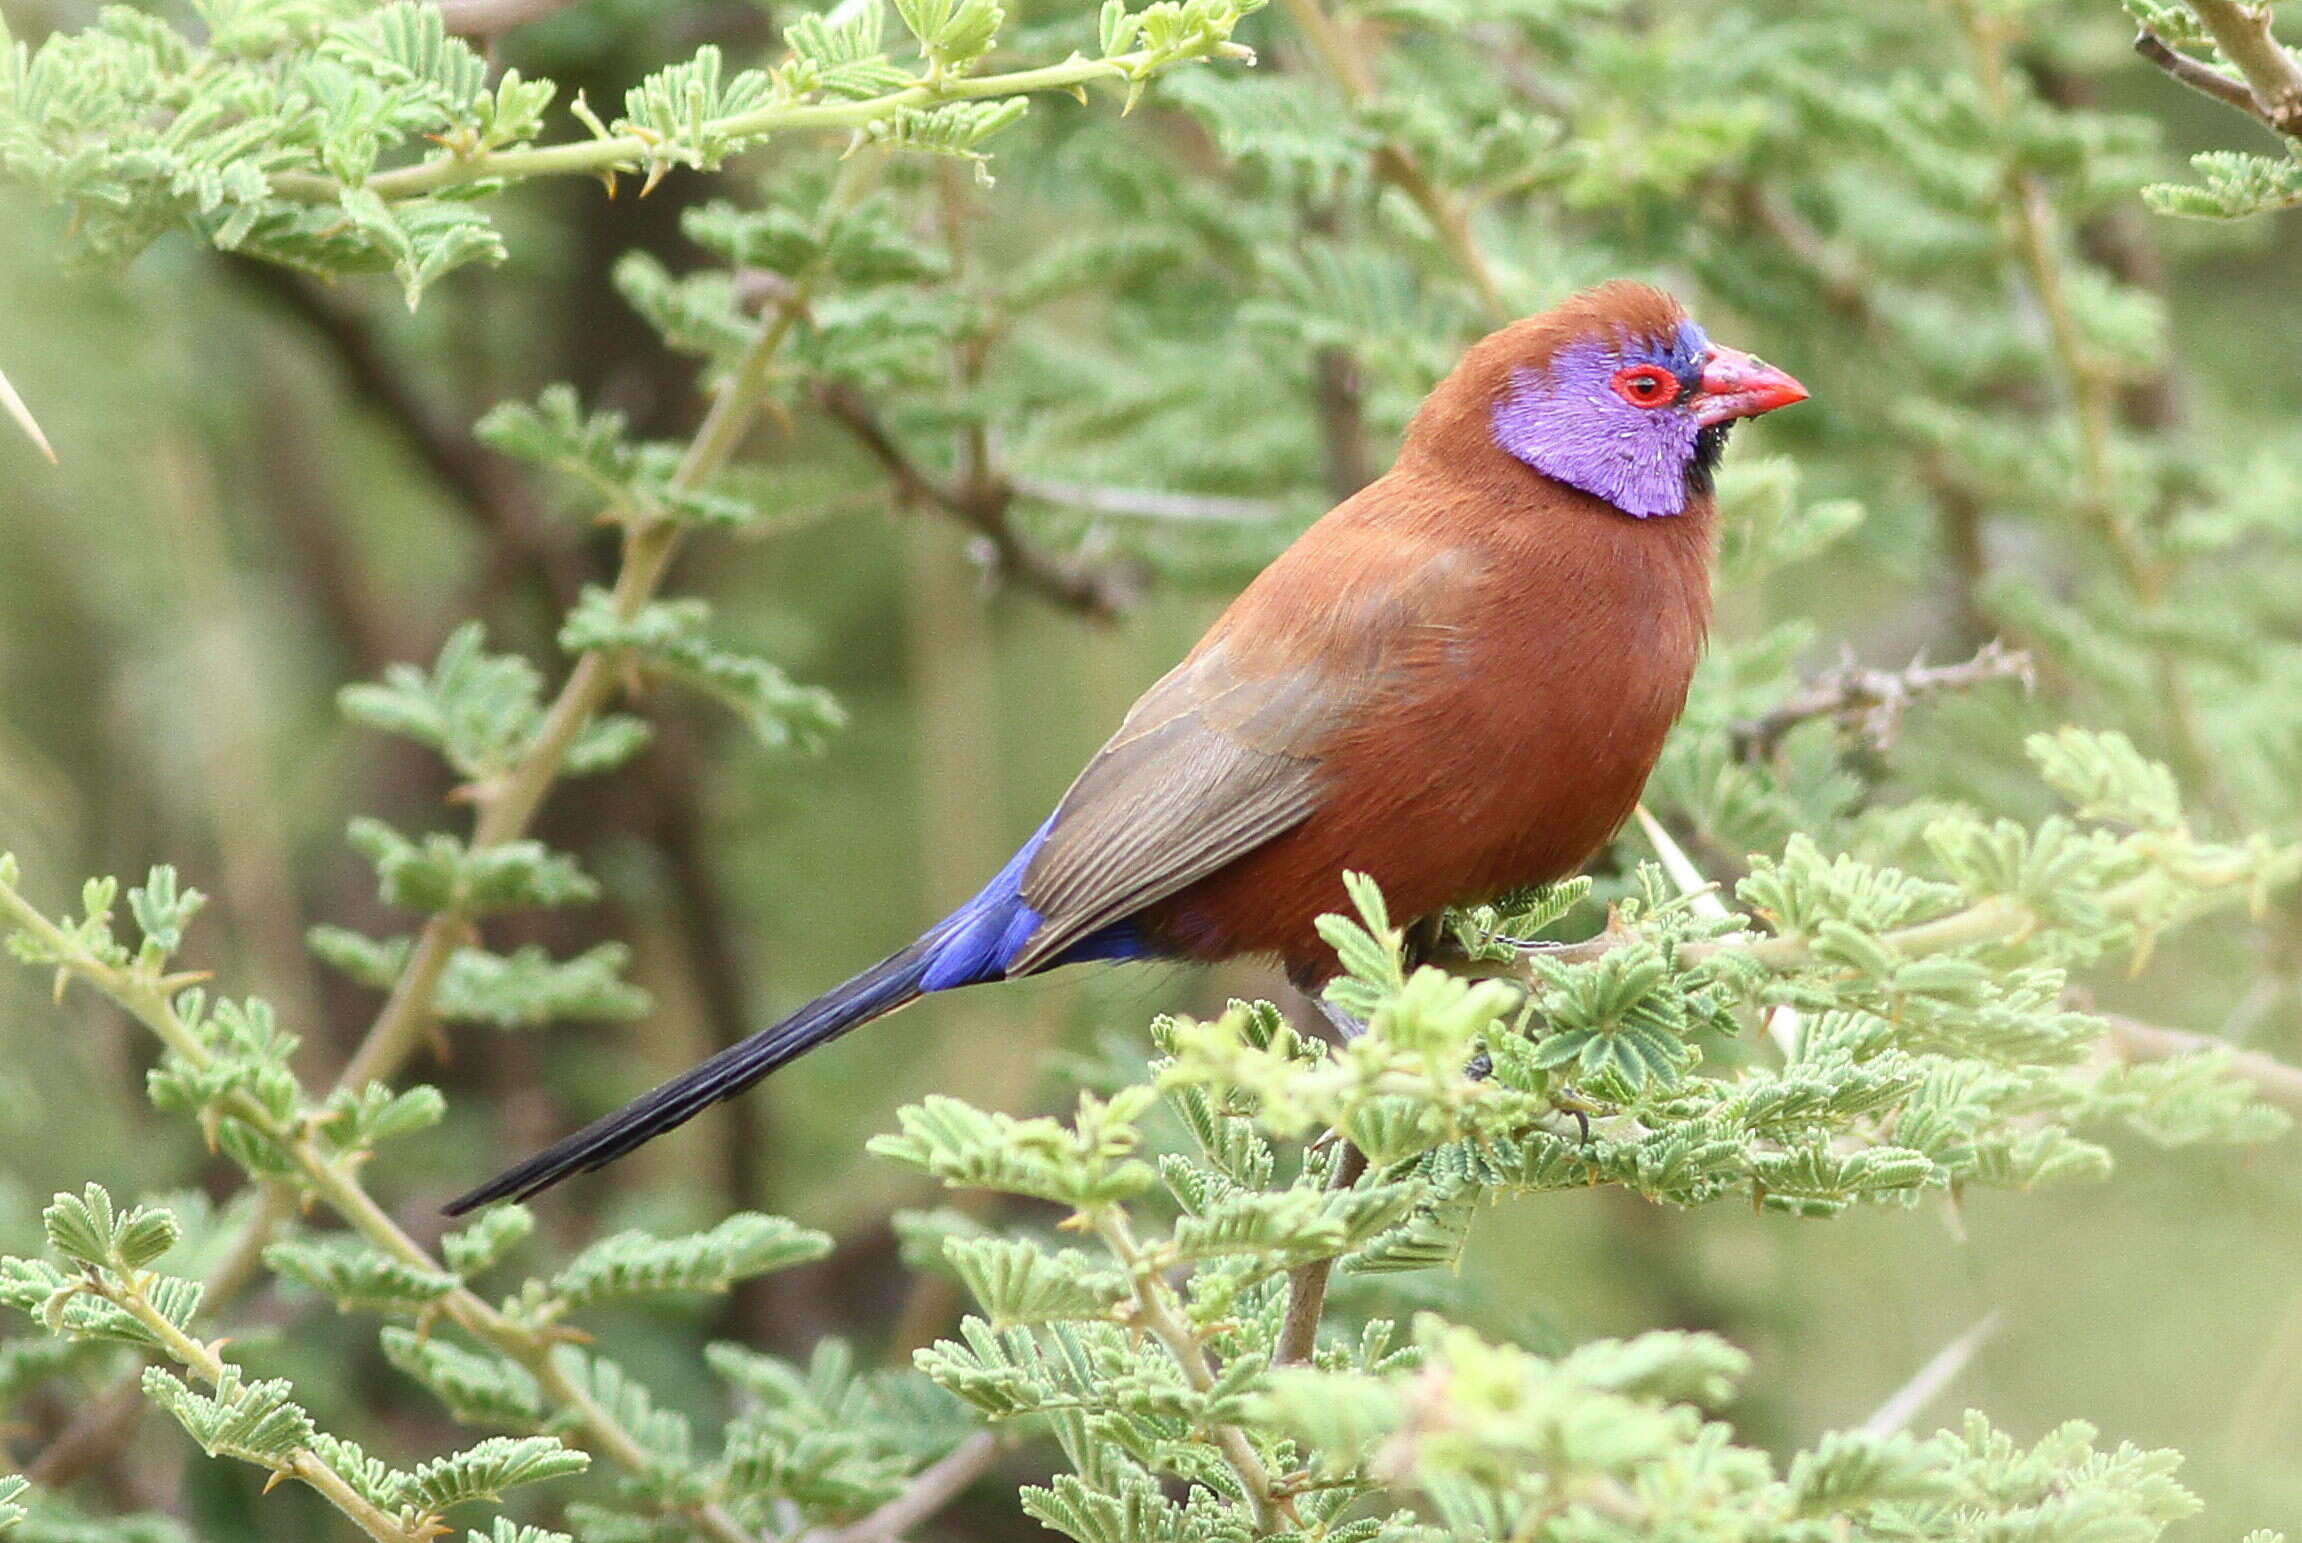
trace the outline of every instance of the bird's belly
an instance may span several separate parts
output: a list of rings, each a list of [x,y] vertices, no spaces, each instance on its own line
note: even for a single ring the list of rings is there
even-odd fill
[[[1553,708],[1510,724],[1489,713],[1482,733],[1425,722],[1410,732],[1368,734],[1337,748],[1321,808],[1302,824],[1175,895],[1146,918],[1162,943],[1201,958],[1275,953],[1299,979],[1323,979],[1335,969],[1333,954],[1316,932],[1318,916],[1351,909],[1341,879],[1345,869],[1370,874],[1380,885],[1393,918],[1403,921],[1573,874],[1605,844],[1633,809],[1684,695],[1685,673],[1665,672],[1662,680],[1642,680],[1635,695],[1583,699],[1584,709],[1568,716]]]

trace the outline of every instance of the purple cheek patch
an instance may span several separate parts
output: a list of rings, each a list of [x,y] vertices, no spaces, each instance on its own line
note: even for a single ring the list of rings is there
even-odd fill
[[[1677,515],[1685,509],[1699,425],[1682,407],[1641,408],[1625,400],[1611,386],[1612,375],[1626,364],[1650,362],[1675,372],[1677,360],[1624,353],[1593,341],[1561,348],[1546,371],[1520,369],[1492,411],[1495,442],[1517,459],[1547,476],[1605,500],[1637,518]],[[1689,341],[1682,328],[1681,349]]]

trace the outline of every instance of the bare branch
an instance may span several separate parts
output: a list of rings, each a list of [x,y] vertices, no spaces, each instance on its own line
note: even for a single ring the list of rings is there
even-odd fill
[[[1289,1272],[1289,1297],[1273,1357],[1274,1365],[1308,1364],[1312,1358],[1334,1260],[1328,1257],[1299,1266]],[[1337,1137],[1339,1147],[1327,1187],[1331,1190],[1350,1189],[1366,1173],[1368,1164],[1364,1153],[1356,1146]]]
[[[913,1476],[905,1490],[857,1522],[835,1530],[820,1530],[804,1535],[799,1543],[891,1543],[939,1512],[993,1465],[1001,1452],[1002,1442],[990,1432],[976,1432],[965,1439],[949,1453]]]
[[[1992,680],[2017,679],[2029,689],[2035,682],[2031,655],[1993,640],[1963,663],[1932,667],[1916,661],[1899,671],[1864,668],[1849,660],[1760,717],[1737,724],[1731,731],[1738,753],[1746,760],[1764,759],[1793,727],[1811,719],[1828,717],[1882,751],[1891,746],[1904,712],[1918,698],[1946,691],[1967,689]]]
[[[1139,565],[1125,561],[1100,563],[1050,553],[1023,538],[1009,518],[1019,488],[996,475],[971,484],[944,483],[918,464],[888,430],[869,401],[848,384],[830,383],[816,389],[817,402],[883,467],[901,504],[939,510],[980,535],[991,567],[1060,606],[1099,619],[1113,618],[1140,602],[1147,580]]]
[[[2181,83],[2243,112],[2268,126],[2276,126],[2252,91],[2243,81],[2224,73],[2210,64],[2173,48],[2147,27],[2138,33],[2133,45],[2136,53]]]
[[[1125,488],[1018,477],[1009,483],[1018,496],[1099,514],[1179,522],[1226,523],[1257,523],[1275,521],[1285,512],[1280,504],[1262,499],[1181,493],[1163,490]]]
[[[2242,4],[2235,0],[2188,0],[2189,7],[2213,38],[2218,49],[2244,76],[2259,117],[2282,134],[2302,136],[2302,63],[2274,37],[2270,7],[2265,4]]]

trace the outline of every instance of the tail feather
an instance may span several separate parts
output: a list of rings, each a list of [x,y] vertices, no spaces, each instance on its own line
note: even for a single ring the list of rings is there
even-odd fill
[[[453,1217],[501,1199],[524,1200],[575,1173],[599,1168],[695,1116],[710,1105],[743,1092],[786,1063],[845,1032],[896,1010],[921,996],[932,959],[930,940],[922,940],[869,968],[768,1029],[722,1051],[623,1107],[450,1202],[443,1210]]]

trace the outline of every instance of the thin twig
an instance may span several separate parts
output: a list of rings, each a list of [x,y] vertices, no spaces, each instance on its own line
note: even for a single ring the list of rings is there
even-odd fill
[[[132,1366],[85,1402],[63,1430],[45,1446],[24,1473],[36,1485],[60,1489],[111,1460],[134,1433],[148,1404],[141,1392],[141,1366]],[[225,1253],[200,1284],[204,1311],[235,1298],[259,1273],[263,1254],[281,1224],[296,1213],[298,1198],[292,1186],[269,1179],[258,1187],[256,1212],[229,1242]]]
[[[1170,1353],[1193,1391],[1203,1393],[1213,1389],[1218,1376],[1204,1344],[1172,1303],[1172,1290],[1134,1237],[1124,1212],[1112,1205],[1093,1217],[1093,1228],[1126,1271],[1134,1287],[1137,1321]],[[1271,1473],[1242,1428],[1226,1422],[1210,1422],[1203,1428],[1241,1483],[1262,1532],[1275,1531],[1292,1507],[1276,1496]]]
[[[1105,59],[1074,57],[1057,64],[1013,72],[924,82],[865,99],[782,103],[706,121],[696,131],[700,140],[757,138],[779,132],[854,130],[894,118],[905,109],[927,108],[955,101],[1080,89],[1095,82],[1125,83],[1158,62],[1148,50],[1140,50]],[[600,176],[649,165],[658,147],[647,135],[632,133],[545,146],[445,156],[416,165],[371,174],[358,185],[386,200],[410,198],[483,181],[554,176]],[[346,188],[336,178],[306,172],[286,172],[271,179],[281,197],[312,202],[334,202]]]
[[[474,850],[521,838],[557,779],[569,748],[618,686],[617,663],[596,650],[582,655],[545,713],[537,733],[515,766],[474,790],[480,810],[470,841]],[[338,1089],[356,1089],[390,1077],[428,1030],[439,983],[470,930],[470,918],[458,908],[436,913],[422,929],[415,947],[374,1026],[338,1077]],[[804,280],[760,325],[735,371],[723,382],[670,482],[677,489],[704,486],[732,457],[767,391],[770,365],[806,303]],[[609,602],[618,617],[629,621],[653,601],[679,543],[682,525],[666,516],[632,524],[625,533],[624,560]]]
[[[989,1432],[976,1432],[959,1443],[952,1451],[912,1476],[904,1491],[857,1522],[835,1529],[819,1529],[801,1536],[797,1543],[892,1543],[945,1508],[996,1462],[1002,1451],[1001,1439]]]
[[[223,1359],[216,1344],[202,1342],[180,1328],[132,1279],[115,1283],[108,1274],[90,1274],[82,1287],[131,1315],[166,1354],[212,1388],[221,1391],[236,1380],[240,1369]],[[295,1477],[319,1493],[378,1543],[421,1543],[440,1532],[433,1517],[415,1517],[404,1523],[366,1498],[342,1473],[308,1447],[297,1447],[280,1460],[274,1472]]]
[[[2217,1036],[2152,1025],[2117,1014],[2100,1014],[2109,1027],[2108,1047],[2119,1060],[2130,1063],[2160,1061],[2188,1055],[2216,1052],[2226,1055],[2231,1072],[2253,1085],[2258,1096],[2289,1111],[2302,1112],[2302,1070],[2260,1052],[2237,1048]]]
[[[1282,505],[1269,500],[1231,496],[1192,494],[1164,490],[1115,487],[1022,477],[1010,478],[1015,494],[1040,501],[1095,513],[1165,521],[1208,523],[1266,523],[1278,520],[1285,512]]]
[[[1377,177],[1403,193],[1425,217],[1444,250],[1469,283],[1489,324],[1499,326],[1516,315],[1474,230],[1469,209],[1434,182],[1409,146],[1389,139],[1376,147],[1370,166]],[[1287,12],[1332,79],[1355,109],[1376,95],[1378,84],[1371,61],[1366,57],[1352,31],[1325,11],[1319,0],[1286,0]]]
[[[2277,126],[2243,80],[2224,73],[2209,63],[2176,50],[2147,27],[2138,33],[2133,45],[2135,52],[2185,85],[2239,110],[2268,126]]]
[[[1882,752],[1891,747],[1904,712],[1920,697],[2005,679],[2020,680],[2027,689],[2034,685],[2035,669],[2030,655],[1993,640],[1964,662],[1933,667],[1918,661],[1896,671],[1864,668],[1848,660],[1760,716],[1737,723],[1730,731],[1737,754],[1745,760],[1761,760],[1771,754],[1784,735],[1801,723],[1826,716]]]
[[[991,474],[963,483],[947,483],[925,470],[898,442],[867,398],[846,383],[832,382],[819,387],[815,396],[827,415],[846,429],[886,472],[900,504],[939,511],[979,534],[988,548],[994,570],[1060,606],[1101,621],[1119,615],[1140,602],[1147,578],[1139,565],[1126,562],[1095,563],[1049,553],[1022,537],[1010,518],[1018,486]]]

